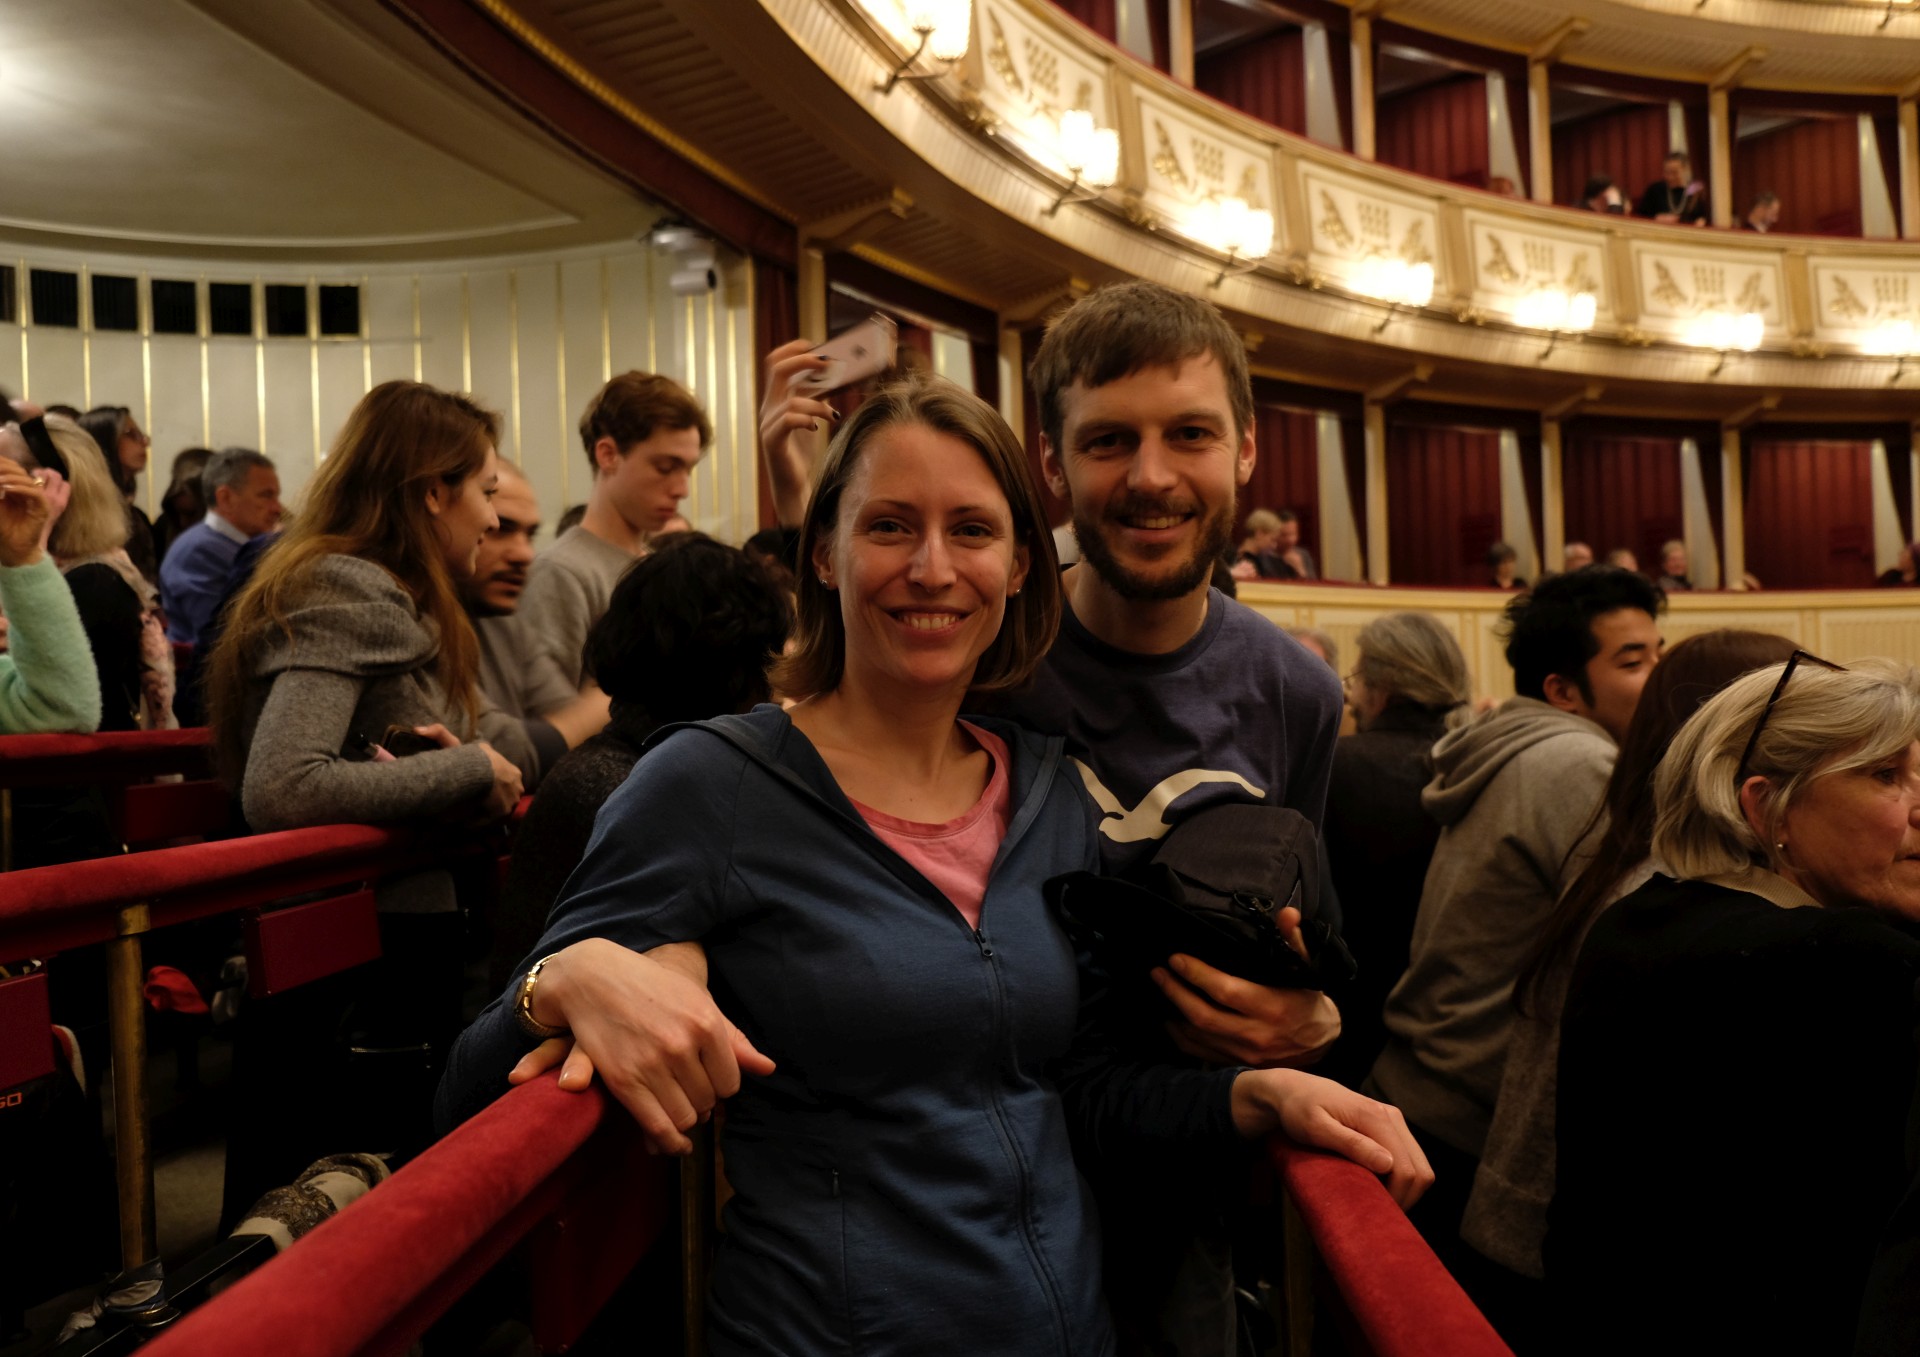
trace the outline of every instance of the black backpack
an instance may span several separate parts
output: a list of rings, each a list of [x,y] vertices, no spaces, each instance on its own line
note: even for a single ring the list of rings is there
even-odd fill
[[[1114,979],[1143,977],[1178,951],[1240,978],[1271,987],[1321,989],[1353,978],[1354,963],[1342,939],[1319,916],[1319,842],[1313,824],[1291,808],[1245,803],[1214,805],[1184,818],[1168,832],[1150,860],[1121,877],[1079,871],[1049,880],[1045,893],[1077,945]],[[1290,905],[1301,911],[1308,958],[1293,951],[1276,923],[1280,911]]]

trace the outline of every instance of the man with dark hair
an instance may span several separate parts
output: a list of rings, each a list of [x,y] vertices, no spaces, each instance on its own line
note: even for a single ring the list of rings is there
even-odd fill
[[[1486,718],[1450,733],[1434,746],[1435,777],[1422,794],[1422,805],[1443,827],[1424,883],[1407,970],[1386,1000],[1387,1041],[1365,1089],[1400,1106],[1436,1169],[1436,1186],[1410,1215],[1472,1293],[1475,1262],[1457,1234],[1499,1090],[1512,1015],[1511,990],[1526,948],[1583,861],[1574,851],[1589,828],[1643,687],[1663,646],[1656,622],[1666,599],[1645,577],[1613,567],[1594,566],[1554,576],[1507,604],[1506,651],[1517,693]]]
[[[1763,191],[1755,196],[1748,212],[1741,222],[1741,228],[1766,234],[1776,227],[1782,212],[1780,195],[1772,191]]]
[[[1212,566],[1232,540],[1237,489],[1248,482],[1255,464],[1254,407],[1243,342],[1212,304],[1156,284],[1138,281],[1105,287],[1081,300],[1052,324],[1029,369],[1041,416],[1043,473],[1054,494],[1068,502],[1082,561],[1064,574],[1066,604],[1058,637],[1031,689],[1011,699],[1011,713],[1043,732],[1063,734],[1095,801],[1106,811],[1099,832],[1106,870],[1121,871],[1151,854],[1172,824],[1208,806],[1239,801],[1292,807],[1318,827],[1324,808],[1343,696],[1333,671],[1279,628],[1211,587]],[[1106,1233],[1108,1292],[1125,1351],[1220,1357],[1235,1350],[1231,1260],[1221,1201],[1133,1182],[1097,1182]],[[1177,1015],[1169,1046],[1157,1013],[1141,1024],[1140,1048],[1231,1064],[1298,1064],[1316,1059],[1339,1033],[1339,1011],[1319,992],[1267,990],[1186,957],[1177,957],[1153,978]]]
[[[1595,174],[1586,182],[1578,205],[1586,210],[1614,214],[1624,214],[1625,208],[1623,196],[1615,181],[1609,174]]]
[[[273,461],[255,450],[234,447],[210,455],[201,474],[202,495],[208,507],[203,521],[183,531],[171,546],[159,571],[159,583],[170,641],[198,645],[225,593],[229,571],[244,544],[277,528],[282,514],[279,479]]]
[[[549,654],[570,683],[580,684],[582,652],[590,626],[605,611],[615,583],[636,558],[645,554],[648,535],[662,531],[687,494],[693,470],[713,436],[710,421],[693,396],[670,378],[634,371],[616,376],[592,398],[579,422],[580,435],[594,478],[580,530],[565,533],[532,564],[523,595],[524,634]]]
[[[1675,149],[1663,161],[1662,178],[1648,186],[1635,206],[1634,215],[1668,224],[1705,224],[1708,214],[1706,186],[1691,177],[1690,158],[1685,150]]]

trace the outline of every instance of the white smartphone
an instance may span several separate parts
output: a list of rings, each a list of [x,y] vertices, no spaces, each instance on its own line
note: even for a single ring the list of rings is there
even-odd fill
[[[893,363],[897,341],[897,326],[891,318],[876,312],[866,320],[841,333],[818,348],[815,355],[829,360],[823,367],[801,375],[792,383],[795,389],[823,395],[874,376],[886,370]]]

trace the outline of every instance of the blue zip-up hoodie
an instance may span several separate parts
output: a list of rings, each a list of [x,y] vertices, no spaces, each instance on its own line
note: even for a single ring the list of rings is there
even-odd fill
[[[941,893],[867,829],[811,745],[776,707],[684,728],[656,744],[600,812],[585,860],[569,881],[533,957],[597,936],[640,950],[675,941],[702,940],[717,1002],[778,1070],[747,1081],[727,1109],[723,1150],[734,1190],[711,1288],[710,1349],[717,1354],[1051,1354],[1092,1357],[1111,1351],[1093,1206],[1072,1161],[1066,1113],[1048,1070],[1074,1039],[1078,987],[1073,949],[1043,904],[1040,885],[1055,874],[1098,866],[1091,814],[1076,778],[1062,775],[1061,742],[987,718],[1012,751],[1012,812],[975,931]],[[1155,1128],[1125,1128],[1125,1145],[1232,1138],[1225,1101],[1232,1074],[1173,1072],[1179,1092],[1095,1060],[1076,1114],[1093,1140],[1135,1089],[1178,1112]],[[440,1094],[442,1122],[466,1117],[504,1090],[504,1074],[528,1046],[504,997],[490,1006],[455,1047]]]

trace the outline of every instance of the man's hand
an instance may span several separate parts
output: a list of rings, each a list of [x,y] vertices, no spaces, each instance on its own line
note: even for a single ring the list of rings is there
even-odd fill
[[[1389,1193],[1404,1211],[1420,1198],[1435,1180],[1433,1171],[1398,1108],[1353,1092],[1330,1080],[1293,1070],[1261,1070],[1242,1073],[1232,1085],[1232,1113],[1236,1130],[1248,1140],[1279,1133],[1300,1144],[1336,1153],[1385,1178]]]
[[[1156,968],[1151,974],[1155,983],[1180,1012],[1184,1020],[1168,1025],[1175,1044],[1189,1056],[1220,1063],[1263,1067],[1307,1065],[1319,1060],[1341,1032],[1341,1018],[1336,1004],[1320,991],[1270,988],[1229,975],[1193,958],[1179,953],[1170,959],[1170,969]]]
[[[591,939],[563,950],[547,964],[535,993],[536,1019],[572,1029],[572,1044],[555,1038],[525,1057],[508,1078],[521,1083],[562,1062],[561,1086],[583,1090],[597,1072],[610,1092],[635,1117],[654,1151],[689,1154],[692,1142],[683,1134],[705,1119],[715,1104],[739,1091],[741,1072],[766,1076],[775,1068],[717,1008],[704,986],[704,954],[695,946],[681,944],[644,955],[604,939]]]
[[[811,434],[830,426],[840,415],[823,400],[793,393],[792,386],[798,377],[826,366],[827,361],[814,354],[815,342],[799,338],[770,352],[765,359],[767,378],[760,415],[759,431],[763,455],[767,464],[778,524],[784,527],[798,527],[803,519],[817,445]]]

